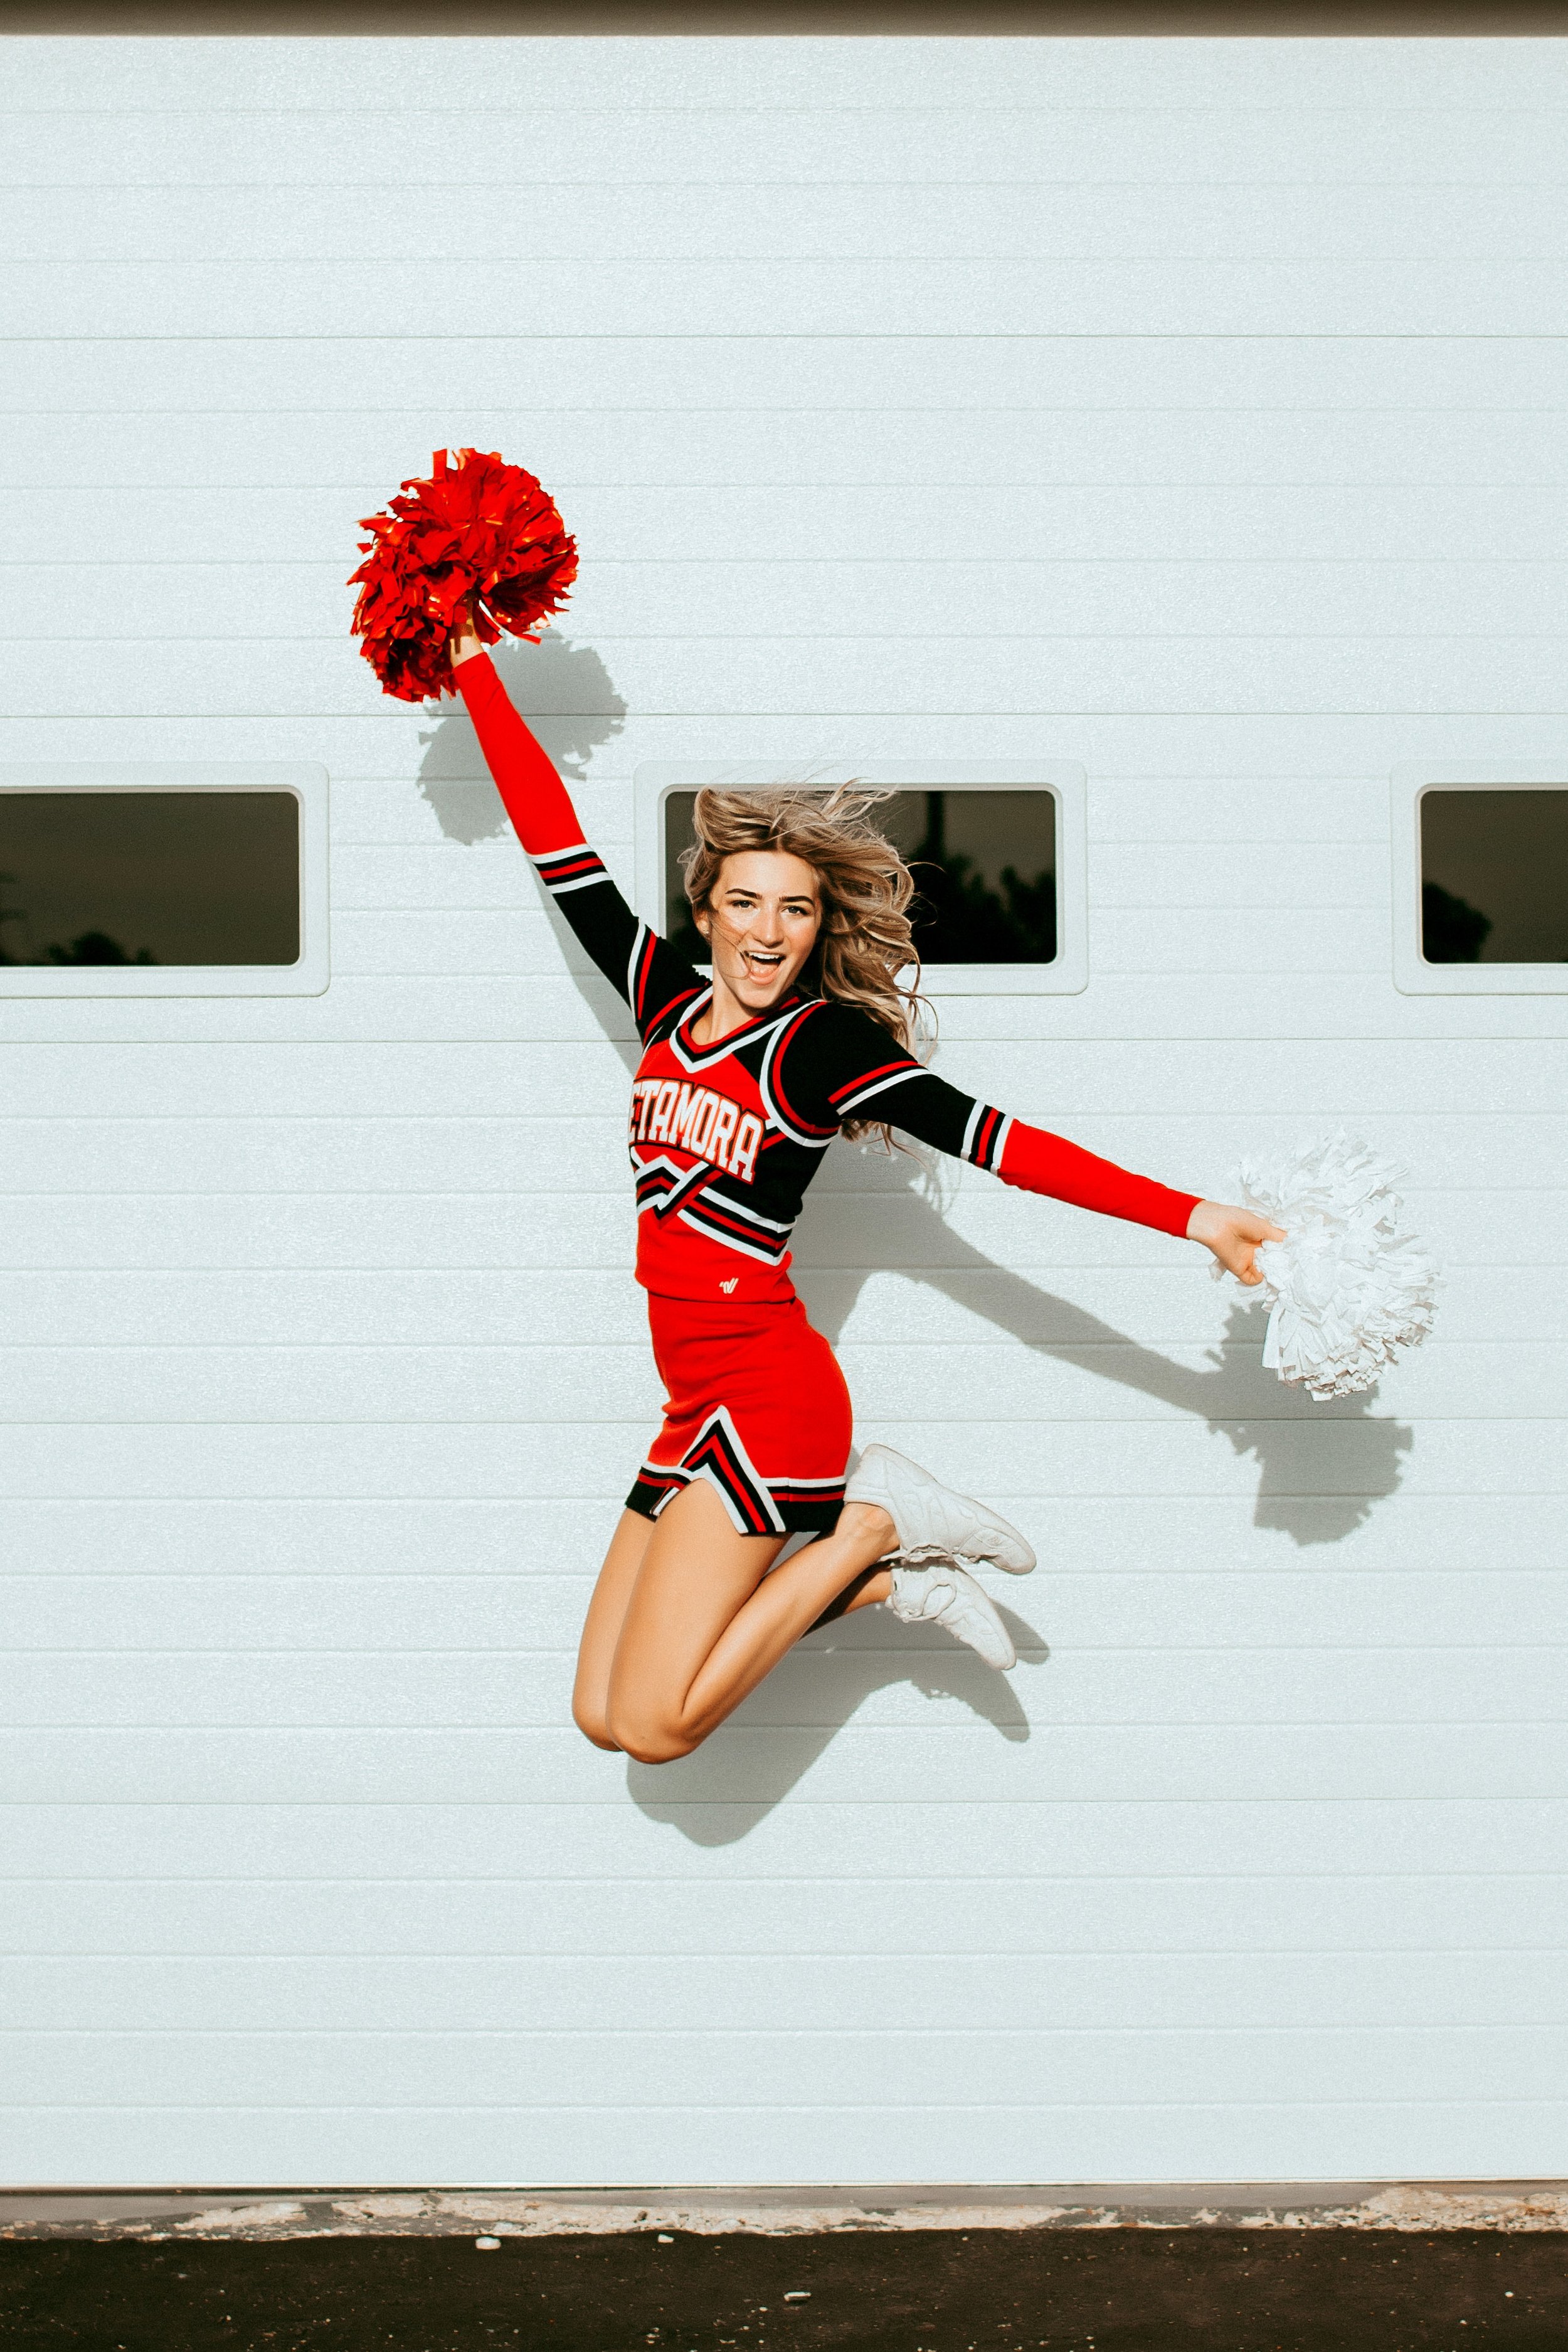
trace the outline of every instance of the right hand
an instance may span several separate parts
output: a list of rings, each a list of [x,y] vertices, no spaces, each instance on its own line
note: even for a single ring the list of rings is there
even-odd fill
[[[461,617],[449,640],[449,654],[454,669],[462,663],[484,653],[486,649],[475,629],[473,615],[473,601],[470,597],[461,609]]]

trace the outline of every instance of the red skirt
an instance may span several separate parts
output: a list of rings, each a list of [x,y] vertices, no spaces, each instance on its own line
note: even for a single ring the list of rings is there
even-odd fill
[[[627,1500],[629,1509],[654,1519],[677,1493],[697,1477],[714,1486],[739,1533],[759,1536],[824,1531],[834,1524],[841,1506],[852,1433],[852,1406],[841,1370],[828,1341],[810,1325],[800,1299],[729,1307],[649,1293],[650,1327],[655,1360],[668,1395],[664,1422]]]

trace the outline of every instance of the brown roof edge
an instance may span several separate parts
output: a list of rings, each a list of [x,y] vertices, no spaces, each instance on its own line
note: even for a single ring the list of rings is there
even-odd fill
[[[759,37],[1347,38],[1563,37],[1568,35],[1568,0],[467,0],[446,15],[430,0],[7,0],[3,21],[6,36],[446,37]]]

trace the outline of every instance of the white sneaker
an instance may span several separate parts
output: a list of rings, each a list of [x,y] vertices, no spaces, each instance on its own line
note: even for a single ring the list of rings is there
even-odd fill
[[[975,1650],[988,1665],[1002,1671],[1016,1664],[1016,1652],[997,1610],[982,1588],[963,1567],[949,1559],[920,1564],[892,1562],[893,1592],[885,1604],[904,1623],[938,1622]]]
[[[891,1447],[875,1444],[866,1447],[857,1469],[845,1486],[845,1500],[872,1504],[884,1510],[895,1524],[901,1553],[918,1559],[922,1554],[983,1559],[1015,1575],[1029,1572],[1035,1565],[1035,1554],[1018,1529],[994,1510],[942,1485],[930,1474]]]

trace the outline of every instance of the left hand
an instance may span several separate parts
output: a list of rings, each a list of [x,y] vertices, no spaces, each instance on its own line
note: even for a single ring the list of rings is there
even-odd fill
[[[1186,1229],[1187,1237],[1209,1248],[1220,1265],[1249,1286],[1257,1286],[1263,1278],[1255,1263],[1255,1249],[1260,1242],[1284,1240],[1285,1231],[1253,1212],[1205,1200],[1193,1209]]]

